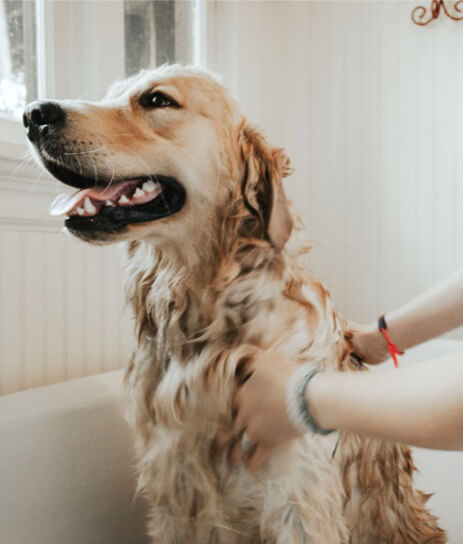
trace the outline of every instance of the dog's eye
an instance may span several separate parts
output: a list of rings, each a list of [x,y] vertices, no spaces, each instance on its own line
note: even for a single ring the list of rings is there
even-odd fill
[[[147,93],[141,96],[139,102],[142,107],[149,108],[154,108],[179,107],[176,101],[159,91],[154,91],[156,92]]]

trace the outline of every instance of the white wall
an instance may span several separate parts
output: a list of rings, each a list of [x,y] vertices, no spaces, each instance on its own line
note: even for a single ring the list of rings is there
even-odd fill
[[[286,185],[302,214],[314,247],[310,261],[312,270],[328,280],[340,309],[352,320],[368,321],[417,295],[463,263],[463,23],[442,19],[424,28],[411,24],[410,13],[416,3],[402,1],[312,2],[220,2],[217,7],[219,29],[216,35],[215,67],[235,91],[249,117],[262,125],[273,142],[288,148],[297,172]]]

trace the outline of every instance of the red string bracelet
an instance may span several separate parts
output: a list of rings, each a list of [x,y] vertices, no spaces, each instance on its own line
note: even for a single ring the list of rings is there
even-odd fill
[[[402,351],[400,351],[390,338],[389,334],[387,332],[387,326],[384,315],[381,315],[378,320],[378,328],[384,337],[387,343],[388,350],[392,359],[394,363],[395,368],[398,368],[399,366],[397,355],[402,355],[405,353]]]

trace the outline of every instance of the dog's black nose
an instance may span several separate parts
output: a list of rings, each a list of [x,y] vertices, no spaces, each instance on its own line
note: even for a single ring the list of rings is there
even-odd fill
[[[31,122],[39,126],[43,125],[47,125],[56,124],[64,119],[65,113],[61,106],[57,103],[48,101],[46,102],[36,102],[31,105],[30,114],[30,118]]]
[[[25,110],[23,116],[23,123],[27,130],[27,136],[32,143],[37,142],[40,137],[46,136],[49,132],[50,127],[56,127],[63,124],[66,116],[65,111],[57,102],[47,101],[37,101],[28,105]]]

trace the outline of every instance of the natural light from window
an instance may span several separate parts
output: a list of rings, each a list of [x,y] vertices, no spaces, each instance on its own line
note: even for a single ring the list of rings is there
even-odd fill
[[[35,0],[0,0],[0,114],[15,118],[19,118],[26,103],[37,97],[36,41],[35,6]]]
[[[193,2],[166,0],[124,0],[125,51],[125,59],[126,75],[133,75],[142,69],[151,68],[170,62],[180,62],[187,63],[192,61],[193,53]]]

